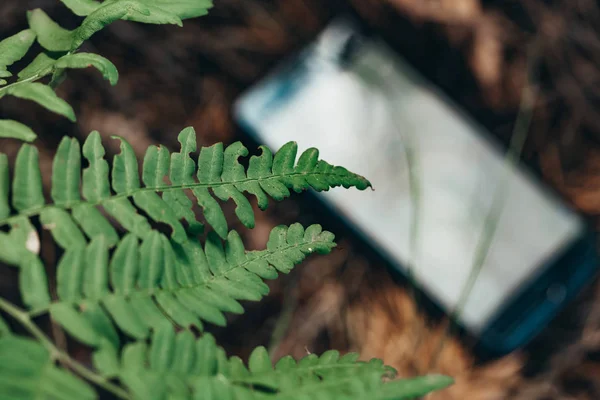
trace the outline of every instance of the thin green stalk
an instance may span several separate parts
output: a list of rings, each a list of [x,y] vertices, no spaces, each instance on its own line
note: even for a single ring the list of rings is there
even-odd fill
[[[391,110],[392,120],[402,138],[408,176],[408,188],[411,208],[409,224],[409,245],[405,275],[409,284],[407,292],[415,307],[418,307],[419,299],[418,284],[415,275],[415,270],[419,257],[419,245],[421,212],[421,203],[422,189],[420,183],[418,172],[418,161],[416,147],[414,143],[408,136],[404,134],[395,117],[395,113]],[[424,337],[423,332],[424,326],[420,325],[415,336],[416,340],[413,346],[413,357],[420,347]],[[384,91],[390,102],[390,110],[393,99],[392,92],[388,86],[383,85]]]
[[[33,76],[28,78],[20,81],[17,81],[8,85],[4,86],[0,88],[0,98],[2,98],[9,90],[9,89],[22,84],[35,81],[42,78],[42,77],[46,75],[35,75]]]
[[[65,73],[65,69],[55,69],[54,66],[51,70],[44,74],[37,74],[25,79],[17,81],[7,85],[0,88],[0,99],[8,92],[10,88],[26,83],[36,81],[45,77],[51,74],[53,75],[51,81],[49,85],[52,89],[56,89],[64,79],[63,78]],[[78,50],[73,50],[66,53],[65,56],[71,55]]]
[[[408,176],[408,189],[411,209],[408,232],[409,240],[407,259],[404,274],[409,284],[407,290],[409,296],[416,306],[418,303],[418,297],[417,282],[414,273],[418,257],[420,229],[421,205],[421,200],[422,190],[418,174],[418,161],[415,143],[408,135],[404,134],[404,130],[397,120],[395,111],[393,105],[395,98],[391,87],[384,77],[390,75],[391,69],[382,69],[378,70],[369,66],[363,65],[362,68],[369,72],[371,77],[375,78],[377,85],[386,98],[392,123],[399,134],[402,142],[402,147],[406,161],[406,165]],[[414,345],[414,353],[419,348],[423,337],[423,334],[416,334],[417,341]]]
[[[275,328],[273,330],[268,348],[268,352],[271,358],[273,357],[288,330],[293,317],[294,311],[298,303],[298,297],[295,289],[291,286],[286,292],[283,303],[282,310],[276,322]],[[295,286],[298,280],[292,277],[292,284]]]
[[[34,336],[50,353],[52,358],[57,359],[57,350],[53,343],[48,338],[32,321],[28,314],[4,299],[0,297],[0,309],[6,312],[10,315]]]
[[[0,309],[4,311],[13,317],[17,321],[37,339],[49,352],[52,359],[57,360],[74,371],[82,377],[120,398],[126,400],[130,400],[131,396],[124,390],[118,386],[110,382],[105,378],[97,374],[70,357],[67,353],[57,348],[54,344],[31,319],[28,313],[15,306],[4,299],[0,298]]]
[[[536,90],[530,82],[534,82],[531,71],[534,60],[530,55],[529,79],[523,90],[520,106],[509,148],[505,156],[505,163],[506,168],[495,190],[491,207],[484,221],[483,231],[478,240],[471,268],[466,282],[461,291],[461,295],[444,328],[442,336],[430,363],[430,369],[435,368],[439,360],[443,347],[453,325],[464,309],[480,273],[484,265],[497,229],[503,209],[509,194],[508,188],[511,177],[518,165],[527,137],[533,114],[533,109],[536,99]]]

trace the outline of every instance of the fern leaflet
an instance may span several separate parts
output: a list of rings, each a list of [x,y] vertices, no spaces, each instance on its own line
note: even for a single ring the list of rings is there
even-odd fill
[[[96,392],[86,383],[64,369],[57,367],[49,351],[38,342],[33,340],[11,335],[0,336],[0,398],[5,399],[18,400],[41,399],[72,400],[85,400],[97,398]]]

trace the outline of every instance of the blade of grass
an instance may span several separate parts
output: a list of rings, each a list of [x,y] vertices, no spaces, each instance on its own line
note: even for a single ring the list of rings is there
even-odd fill
[[[533,110],[537,97],[534,73],[537,57],[537,41],[533,41],[529,50],[528,61],[528,79],[522,92],[521,101],[513,132],[504,163],[505,169],[496,188],[491,207],[484,221],[483,231],[477,243],[473,260],[470,271],[456,306],[442,328],[443,333],[429,364],[429,370],[436,369],[446,340],[452,334],[452,330],[465,307],[479,275],[485,263],[488,254],[509,193],[508,189],[510,178],[518,166],[521,155],[527,138],[533,115]]]

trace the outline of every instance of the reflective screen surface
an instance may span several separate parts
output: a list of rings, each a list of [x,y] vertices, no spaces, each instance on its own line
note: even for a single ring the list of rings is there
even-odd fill
[[[344,24],[338,24],[327,30],[315,44],[303,52],[299,58],[276,71],[242,96],[236,104],[236,114],[239,121],[258,135],[257,140],[275,150],[290,140],[298,141],[299,151],[316,146],[320,151],[320,157],[332,164],[343,166],[368,178],[376,190],[361,191],[337,188],[321,195],[402,268],[412,264],[414,276],[423,289],[448,310],[454,309],[472,267],[475,248],[483,230],[483,223],[502,177],[507,176],[506,201],[490,251],[460,319],[462,324],[474,333],[481,331],[511,294],[539,272],[544,263],[578,236],[583,228],[581,220],[523,171],[509,172],[499,147],[489,140],[489,135],[458,113],[383,44],[373,40],[360,43],[349,65],[340,66],[338,55],[352,30]],[[418,232],[411,248],[411,197],[406,150],[412,154],[412,167],[419,186]]]

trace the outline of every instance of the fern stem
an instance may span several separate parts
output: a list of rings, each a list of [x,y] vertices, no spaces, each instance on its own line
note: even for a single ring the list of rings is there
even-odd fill
[[[333,172],[328,173],[318,172],[292,172],[294,173],[280,174],[262,178],[248,178],[235,181],[204,183],[196,183],[156,187],[142,187],[125,193],[115,194],[95,202],[82,200],[70,203],[66,205],[59,205],[52,203],[48,203],[41,207],[28,210],[1,220],[0,221],[0,227],[13,224],[19,218],[25,217],[30,218],[38,215],[48,208],[54,207],[69,210],[81,204],[85,204],[95,206],[101,206],[107,202],[123,198],[128,198],[133,196],[138,193],[149,192],[165,192],[179,190],[206,188],[215,188],[223,186],[234,185],[254,182],[258,183],[273,180],[280,180],[283,178],[292,178],[298,176],[336,176],[340,175]]]
[[[25,79],[14,82],[1,88],[0,89],[0,99],[8,92],[10,88],[26,83],[36,81],[52,74],[53,76],[51,81],[49,85],[52,89],[56,89],[58,85],[63,81],[61,80],[57,80],[55,76],[57,71],[63,76],[65,69],[60,69],[53,68],[44,74],[37,74]],[[65,56],[70,55],[77,51],[77,49],[65,53]]]
[[[59,351],[58,360],[62,363],[70,368],[82,377],[102,388],[107,391],[110,392],[119,398],[125,400],[131,400],[132,398],[129,393],[120,387],[110,382],[104,377],[92,371],[72,358],[66,352]]]
[[[0,309],[1,309],[10,315],[16,320],[36,338],[51,354],[52,358],[57,358],[57,352],[58,350],[50,340],[32,320],[28,313],[24,311],[2,298],[0,298]]]
[[[74,371],[82,377],[120,398],[126,400],[130,400],[131,396],[124,390],[118,386],[110,382],[105,378],[87,368],[83,365],[69,356],[67,353],[59,349],[48,337],[32,320],[29,314],[0,297],[0,309],[12,316],[18,322],[49,351],[50,355],[53,360],[57,360]]]
[[[47,75],[35,75],[33,76],[28,78],[20,81],[18,81],[0,88],[0,98],[2,98],[8,92],[10,88],[23,84],[35,81]]]

